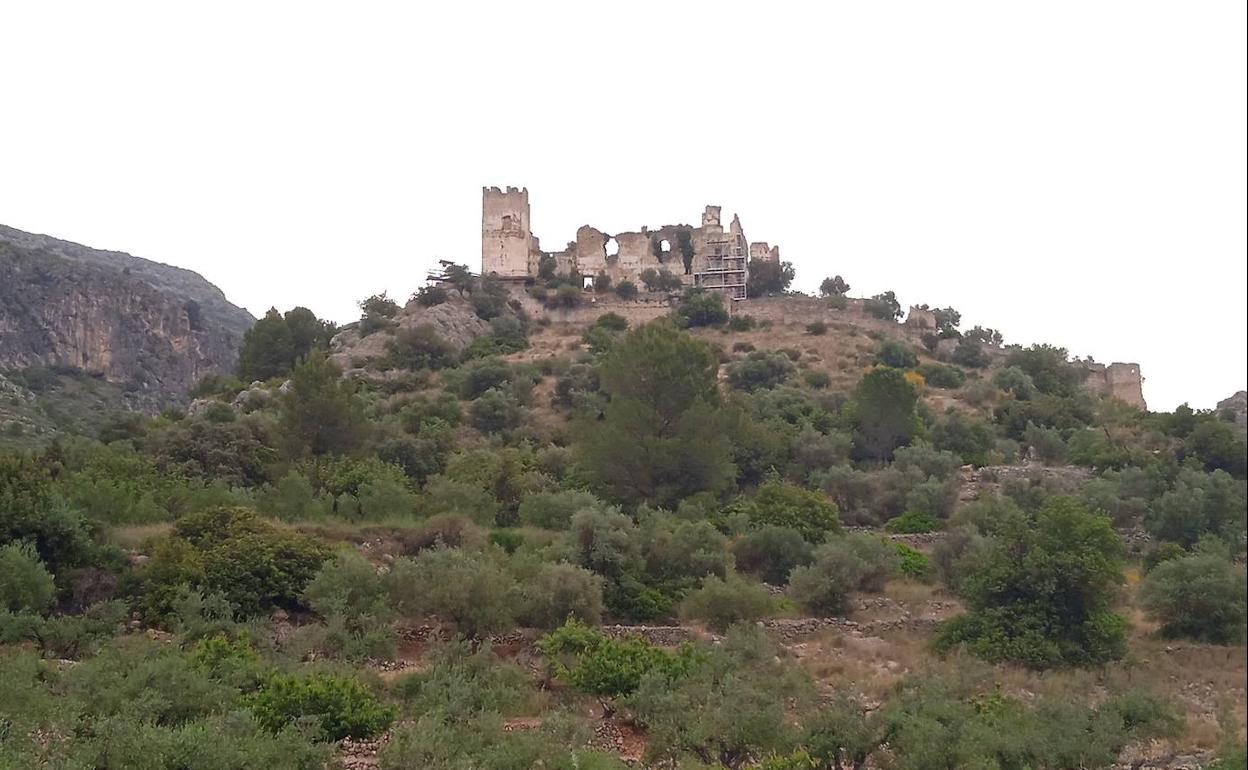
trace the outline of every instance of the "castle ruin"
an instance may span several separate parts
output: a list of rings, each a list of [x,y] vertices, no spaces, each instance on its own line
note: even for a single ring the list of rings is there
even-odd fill
[[[736,215],[726,229],[722,226],[720,206],[706,206],[699,227],[681,224],[609,234],[586,224],[577,230],[576,239],[559,251],[542,251],[539,240],[532,232],[527,188],[484,187],[483,192],[481,273],[507,279],[537,279],[543,264],[553,266],[556,273],[582,276],[587,282],[604,273],[614,285],[626,280],[639,284],[641,273],[648,269],[665,270],[677,276],[686,287],[717,291],[734,300],[745,299],[749,259],[780,261],[779,248],[764,242],[749,242]]]
[[[1146,410],[1147,406],[1142,393],[1142,375],[1138,363],[1125,363],[1117,362],[1106,365],[1088,361],[1082,364],[1087,373],[1084,382],[1086,388],[1092,392],[1114,397],[1140,409]]]

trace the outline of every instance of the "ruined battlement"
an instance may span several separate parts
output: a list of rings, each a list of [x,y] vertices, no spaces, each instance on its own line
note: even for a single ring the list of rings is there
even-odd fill
[[[539,239],[532,232],[527,188],[483,186],[481,273],[512,279],[537,278],[540,263],[553,260],[557,273],[581,275],[587,280],[605,274],[613,285],[625,280],[640,284],[640,274],[648,269],[666,270],[680,277],[683,284],[719,292],[734,300],[745,300],[749,258],[779,261],[779,247],[765,242],[749,243],[739,216],[734,215],[726,231],[722,224],[722,207],[710,204],[703,209],[699,228],[679,223],[657,227],[643,226],[637,231],[608,233],[586,224],[577,230],[575,239],[560,251],[541,251]]]
[[[1117,362],[1106,365],[1090,361],[1080,362],[1086,373],[1085,386],[1089,391],[1114,397],[1140,409],[1148,409],[1142,393],[1142,377],[1139,364]]]
[[[934,331],[937,327],[936,317],[934,312],[926,308],[915,306],[911,306],[906,316],[905,325],[912,328],[928,331]]]

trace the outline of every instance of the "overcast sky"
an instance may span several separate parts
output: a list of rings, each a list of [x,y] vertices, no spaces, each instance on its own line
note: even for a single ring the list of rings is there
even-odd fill
[[[405,299],[439,257],[478,265],[481,186],[528,186],[534,229],[548,248],[559,248],[586,222],[609,232],[698,220],[708,202],[740,215],[749,239],[776,242],[798,271],[795,288],[812,291],[827,274],[845,275],[856,297],[893,289],[904,304],[953,305],[968,325],[996,326],[1014,343],[1050,342],[1099,360],[1140,362],[1150,407],[1167,410],[1184,401],[1205,408],[1246,385],[1245,2],[1126,2],[610,3],[169,3],[16,2],[0,5],[0,223],[195,269],[256,315],[301,304],[340,322],[356,317],[355,301],[380,289]]]

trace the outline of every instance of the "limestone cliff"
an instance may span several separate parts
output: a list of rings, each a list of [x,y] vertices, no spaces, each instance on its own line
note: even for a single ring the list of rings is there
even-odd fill
[[[193,385],[205,374],[233,370],[243,332],[255,321],[251,314],[227,301],[223,293],[197,273],[120,253],[100,250],[0,226],[0,371],[39,366],[76,368],[124,387],[129,405],[149,411],[182,401]]]

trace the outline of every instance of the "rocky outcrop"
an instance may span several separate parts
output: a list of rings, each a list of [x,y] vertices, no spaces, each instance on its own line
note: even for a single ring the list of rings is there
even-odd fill
[[[117,252],[104,251],[0,226],[0,369],[21,369],[34,366],[70,368],[96,375],[126,388],[128,404],[137,409],[154,410],[183,401],[192,386],[205,375],[233,370],[243,332],[255,321],[250,314],[228,302],[220,290],[196,273]]]
[[[433,327],[437,334],[458,352],[478,337],[489,332],[491,326],[476,315],[469,301],[452,292],[446,301],[432,307],[424,307],[412,301],[394,317],[392,326],[361,336],[358,324],[349,325],[332,339],[330,357],[348,373],[366,367],[369,362],[381,359],[387,354],[388,344],[398,331],[426,325]]]
[[[1217,411],[1220,415],[1228,413],[1233,416],[1235,422],[1241,431],[1248,430],[1248,391],[1241,390],[1228,398],[1217,403]]]
[[[1030,460],[1022,465],[987,466],[978,468],[968,465],[959,470],[959,503],[964,504],[999,493],[1005,483],[1012,481],[1043,485],[1050,492],[1066,494],[1072,493],[1091,475],[1089,469],[1076,466],[1047,466]]]

